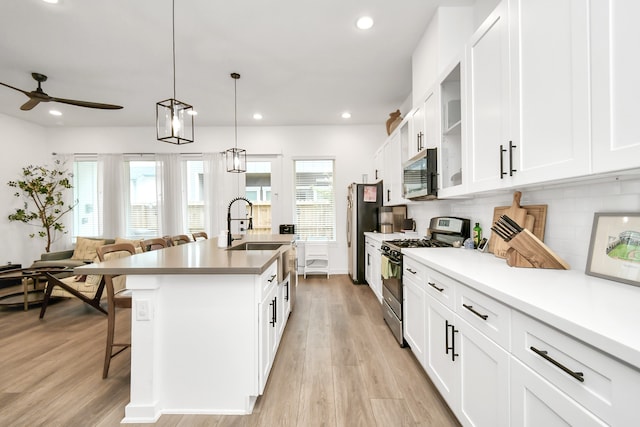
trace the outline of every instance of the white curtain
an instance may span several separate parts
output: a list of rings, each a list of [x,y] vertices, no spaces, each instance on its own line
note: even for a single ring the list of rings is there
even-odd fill
[[[205,153],[203,156],[203,166],[204,175],[203,179],[205,214],[205,229],[208,233],[210,237],[216,236],[222,231],[227,229],[226,220],[226,208],[229,197],[228,191],[231,183],[229,175],[235,175],[226,172],[225,159],[223,153]]]
[[[127,204],[125,198],[127,194],[124,177],[124,158],[122,154],[98,154],[98,174],[97,172],[99,194],[98,201],[98,212],[101,217],[98,223],[102,225],[99,235],[109,238],[122,237],[126,236],[126,215],[125,215]]]
[[[157,159],[156,174],[158,194],[158,210],[160,218],[160,235],[168,235],[187,234],[187,227],[185,219],[187,214],[186,183],[186,174],[179,154],[158,154]]]

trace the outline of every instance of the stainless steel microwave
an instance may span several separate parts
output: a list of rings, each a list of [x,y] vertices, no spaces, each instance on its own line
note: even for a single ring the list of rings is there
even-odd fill
[[[437,148],[427,149],[403,164],[403,195],[405,199],[424,200],[431,200],[437,198]]]

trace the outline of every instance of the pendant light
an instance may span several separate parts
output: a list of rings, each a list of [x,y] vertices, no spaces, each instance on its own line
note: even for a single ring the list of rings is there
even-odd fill
[[[242,173],[246,172],[246,150],[237,148],[237,80],[240,79],[240,74],[236,73],[231,73],[231,76],[234,80],[234,119],[235,143],[233,148],[226,150],[226,158],[227,172],[238,173]]]
[[[175,0],[172,0],[172,35],[173,75],[173,98],[158,102],[156,105],[156,118],[157,138],[158,140],[178,145],[190,143],[194,141],[193,133],[194,129],[194,112],[192,106],[176,99],[176,83],[175,60]]]

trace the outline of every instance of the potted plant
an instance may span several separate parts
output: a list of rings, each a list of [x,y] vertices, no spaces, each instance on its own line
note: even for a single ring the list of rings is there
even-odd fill
[[[38,166],[30,165],[22,168],[22,174],[20,179],[8,182],[9,186],[20,190],[13,195],[25,199],[23,208],[18,208],[7,217],[11,221],[18,221],[41,228],[39,232],[28,235],[32,238],[36,236],[46,239],[45,251],[50,253],[51,245],[59,237],[58,233],[66,234],[65,225],[61,222],[61,218],[73,209],[77,203],[71,204],[65,203],[63,195],[64,191],[72,188],[71,179],[73,175],[64,168],[60,161],[56,159],[54,167]]]

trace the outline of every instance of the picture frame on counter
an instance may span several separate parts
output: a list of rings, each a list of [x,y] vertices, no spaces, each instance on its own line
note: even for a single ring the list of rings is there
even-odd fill
[[[640,212],[599,212],[594,214],[594,217],[585,274],[620,282],[640,287]]]

